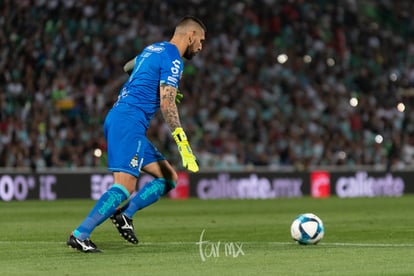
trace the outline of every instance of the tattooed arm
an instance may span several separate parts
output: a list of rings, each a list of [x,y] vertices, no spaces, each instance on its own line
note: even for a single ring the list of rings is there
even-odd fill
[[[175,99],[176,99],[177,89],[172,86],[168,85],[160,85],[160,108],[164,118],[166,122],[172,131],[172,135],[178,147],[178,150],[182,158],[182,162],[184,167],[193,172],[197,172],[199,169],[196,159],[189,144],[187,137],[181,125]]]
[[[177,89],[172,86],[163,84],[161,84],[160,87],[160,108],[165,121],[170,128],[171,131],[173,131],[177,128],[181,127],[177,106],[175,100],[177,92]]]

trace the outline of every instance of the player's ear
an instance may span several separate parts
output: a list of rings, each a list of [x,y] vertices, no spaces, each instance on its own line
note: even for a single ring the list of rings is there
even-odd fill
[[[193,44],[192,43],[194,39],[193,38],[196,34],[197,33],[193,30],[194,31],[189,32],[189,44]]]

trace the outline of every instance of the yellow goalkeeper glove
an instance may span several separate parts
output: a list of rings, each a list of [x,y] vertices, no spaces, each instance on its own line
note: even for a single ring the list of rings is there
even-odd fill
[[[192,152],[192,151],[186,136],[182,128],[176,128],[172,134],[173,137],[178,146],[178,150],[181,156],[183,165],[185,168],[192,172],[197,172],[199,169],[198,165],[196,161],[196,158]]]

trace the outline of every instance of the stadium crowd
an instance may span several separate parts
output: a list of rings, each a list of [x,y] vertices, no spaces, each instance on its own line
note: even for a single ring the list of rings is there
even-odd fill
[[[179,107],[181,118],[202,169],[237,169],[249,166],[268,166],[272,168],[291,166],[300,169],[312,166],[367,165],[403,168],[414,164],[414,103],[411,99],[414,83],[414,7],[413,1],[299,0],[203,1],[153,0],[149,1],[39,0],[0,0],[0,167],[31,168],[63,167],[68,168],[106,166],[105,141],[102,128],[104,115],[116,99],[120,87],[128,76],[122,71],[122,65],[149,43],[170,38],[174,24],[183,15],[192,14],[201,18],[207,25],[206,42],[202,53],[186,65],[180,88],[185,97]],[[170,133],[161,116],[156,116],[148,132],[153,142],[172,163],[179,166],[180,160]]]

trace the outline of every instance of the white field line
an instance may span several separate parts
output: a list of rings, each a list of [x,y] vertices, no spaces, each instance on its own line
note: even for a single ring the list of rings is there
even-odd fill
[[[397,244],[389,243],[349,243],[345,242],[343,243],[335,242],[337,243],[327,242],[321,242],[316,246],[321,247],[387,247],[391,248],[396,247],[414,247],[414,243],[395,243]],[[51,245],[56,244],[65,244],[65,242],[47,241],[0,241],[0,245],[24,245],[47,244]],[[248,242],[238,241],[235,243],[242,244],[245,246],[253,246],[255,245],[260,246],[267,245],[272,246],[276,246],[297,245],[293,242],[262,242],[254,241]],[[169,242],[142,242],[138,245],[147,246],[175,245],[190,245],[199,246],[198,242],[177,242],[171,241]],[[217,243],[219,241],[204,241],[207,242]]]

